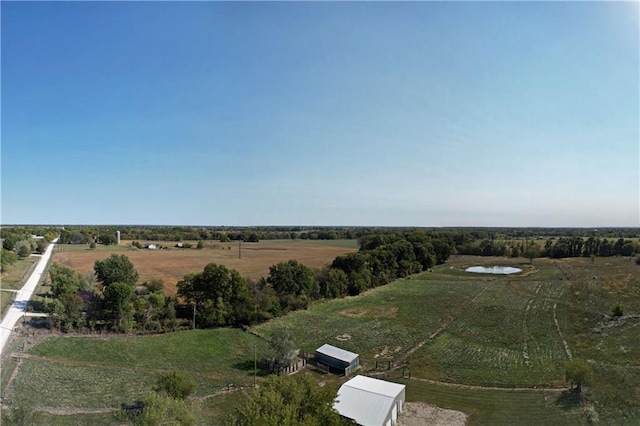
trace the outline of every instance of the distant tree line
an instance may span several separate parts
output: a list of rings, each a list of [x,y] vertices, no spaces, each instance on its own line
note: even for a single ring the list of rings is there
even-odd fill
[[[23,259],[34,253],[40,254],[44,253],[50,241],[54,240],[57,234],[47,229],[17,228],[4,228],[0,231],[2,238],[2,249],[0,257],[0,272],[4,272],[19,259]]]
[[[546,257],[555,258],[584,257],[632,256],[640,253],[640,242],[624,238],[612,239],[593,237],[561,237],[557,239],[551,238],[546,240],[544,245],[540,246],[535,240],[494,240],[468,241],[456,246],[456,253],[463,255],[494,256],[525,257],[529,258]]]

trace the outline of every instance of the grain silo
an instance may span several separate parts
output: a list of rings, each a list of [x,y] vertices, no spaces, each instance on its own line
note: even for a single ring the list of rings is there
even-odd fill
[[[120,245],[121,237],[120,231],[116,231],[116,235],[117,245]]]

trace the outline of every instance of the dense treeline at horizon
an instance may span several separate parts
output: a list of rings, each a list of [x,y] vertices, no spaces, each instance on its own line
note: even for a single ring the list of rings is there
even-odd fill
[[[87,243],[95,238],[109,236],[108,240],[119,230],[123,240],[169,241],[206,240],[242,240],[247,241],[279,239],[357,239],[370,234],[390,234],[415,231],[445,233],[456,239],[496,240],[530,238],[546,239],[551,237],[640,238],[640,227],[598,228],[565,228],[551,227],[547,228],[529,227],[408,227],[362,226],[188,226],[122,225],[78,225],[64,226],[42,225],[20,225],[10,226],[4,225],[0,231],[0,237],[4,239],[8,235],[19,233],[38,235],[49,233],[60,234],[60,243]]]

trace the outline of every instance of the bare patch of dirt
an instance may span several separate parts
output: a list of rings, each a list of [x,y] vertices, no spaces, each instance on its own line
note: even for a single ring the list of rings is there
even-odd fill
[[[341,315],[349,317],[356,317],[379,318],[394,318],[397,312],[398,307],[394,306],[390,307],[378,306],[365,306],[361,307],[356,307],[343,310],[339,312]]]
[[[419,402],[408,402],[404,404],[402,412],[398,419],[398,426],[421,426],[425,425],[438,426],[463,426],[467,424],[468,415],[460,411],[449,409],[444,409],[431,404]]]

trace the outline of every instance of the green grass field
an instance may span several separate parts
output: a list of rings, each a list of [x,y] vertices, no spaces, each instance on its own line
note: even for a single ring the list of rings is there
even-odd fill
[[[570,357],[586,359],[595,371],[587,390],[587,399],[595,408],[602,424],[640,424],[640,268],[630,258],[534,260],[533,265],[522,259],[456,257],[430,271],[374,289],[360,296],[315,303],[310,309],[293,313],[252,328],[257,333],[266,337],[277,327],[289,327],[299,347],[310,352],[326,342],[360,354],[364,373],[373,373],[377,361],[384,360],[407,366],[412,379],[400,379],[400,369],[386,372],[386,378],[407,383],[407,401],[422,401],[468,413],[470,424],[486,425],[519,424],[585,424],[586,418],[578,400],[565,392],[564,364]],[[196,330],[146,337],[53,337],[29,349],[6,397],[9,404],[26,403],[33,407],[63,407],[78,418],[78,424],[104,424],[107,414],[78,412],[118,407],[122,402],[131,402],[148,390],[159,373],[175,368],[193,375],[198,381],[197,397],[202,398],[202,424],[224,424],[224,417],[245,397],[244,391],[217,393],[229,383],[250,386],[253,382],[253,344],[257,345],[258,359],[269,354],[265,341],[238,329]],[[463,272],[465,267],[479,264],[521,266],[525,272],[514,276],[476,275]],[[610,320],[611,309],[617,301],[625,305],[625,315],[617,320]],[[52,425],[64,416],[42,413]]]
[[[264,340],[237,329],[187,331],[151,336],[129,337],[51,337],[27,351],[23,357],[19,372],[12,384],[12,393],[5,396],[5,402],[10,405],[22,405],[42,409],[54,407],[63,408],[69,412],[117,409],[123,403],[132,403],[151,390],[158,375],[171,370],[180,370],[192,376],[197,382],[195,397],[206,398],[204,406],[208,419],[223,417],[228,411],[216,409],[225,395],[215,395],[231,384],[237,387],[253,386],[253,374],[254,344],[258,359],[266,357],[268,352],[267,344]],[[104,418],[105,414],[83,413],[88,419]],[[44,413],[47,419],[53,415]]]

